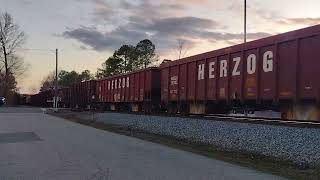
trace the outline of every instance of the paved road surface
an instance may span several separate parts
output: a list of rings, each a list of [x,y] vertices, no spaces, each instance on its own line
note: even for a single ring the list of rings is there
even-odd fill
[[[133,138],[103,131],[66,121],[62,119],[43,114],[40,109],[34,108],[8,108],[0,107],[0,180],[5,179],[34,179],[75,180],[86,179],[131,180],[189,180],[194,179],[198,180],[225,179],[257,179],[261,180],[266,179],[282,179],[278,177],[224,162],[211,159],[201,156]]]

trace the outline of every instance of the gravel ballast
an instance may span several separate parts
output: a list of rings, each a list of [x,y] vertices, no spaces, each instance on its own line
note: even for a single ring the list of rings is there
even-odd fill
[[[156,134],[174,137],[180,139],[184,139],[198,143],[210,144],[222,150],[238,152],[243,152],[266,156],[280,160],[291,161],[299,165],[307,167],[314,167],[320,165],[320,129],[312,128],[306,128],[266,125],[262,124],[256,124],[232,122],[227,122],[201,119],[174,117],[168,117],[144,115],[140,115],[116,113],[111,113],[98,113],[93,116],[86,113],[77,113],[79,118],[92,120],[92,117],[96,121],[124,126]]]

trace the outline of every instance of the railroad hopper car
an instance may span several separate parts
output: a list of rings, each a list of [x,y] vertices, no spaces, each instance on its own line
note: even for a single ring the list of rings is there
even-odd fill
[[[238,111],[246,112],[251,111],[270,110],[277,111],[281,113],[282,118],[287,119],[319,120],[320,80],[319,82],[320,72],[320,25],[310,27],[245,43],[185,58],[180,60],[165,63],[160,66],[161,72],[161,100],[163,105],[169,112],[194,113],[198,114],[215,113],[228,113]]]
[[[105,109],[109,110],[136,111],[150,112],[159,109],[160,99],[160,70],[157,68],[148,68],[141,70],[132,72],[120,75],[117,75],[98,80],[96,84],[97,85],[96,90],[97,97],[96,101],[99,107]]]
[[[36,94],[32,95],[26,95],[26,104],[29,104],[33,106],[46,107],[53,107],[53,101],[54,95],[55,93],[53,89],[49,89],[49,90],[42,91]],[[62,88],[58,89],[58,94],[59,100],[58,98],[59,103],[58,106],[61,107],[69,107],[70,101],[70,89],[67,87]]]
[[[52,107],[53,100],[54,94],[53,90],[45,90],[47,91],[42,91],[36,94],[30,96],[30,105],[34,106],[45,107]]]
[[[70,97],[69,95],[70,101],[70,108],[89,109],[93,107],[95,103],[96,89],[96,80],[88,80],[90,81],[85,81],[78,83],[72,84],[70,87]]]
[[[60,88],[58,91],[58,95],[59,99],[57,100],[59,100],[58,107],[66,108],[70,107],[70,98],[71,94],[70,89],[69,87],[62,87],[64,88]]]
[[[33,95],[27,94],[22,94],[20,100],[20,104],[23,105],[31,105],[31,96]]]

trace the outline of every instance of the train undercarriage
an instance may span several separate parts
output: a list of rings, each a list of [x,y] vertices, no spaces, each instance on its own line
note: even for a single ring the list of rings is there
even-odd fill
[[[250,117],[273,118],[278,119],[314,121],[320,121],[320,105],[315,102],[309,101],[294,103],[287,101],[281,101],[276,103],[272,102],[265,102],[255,103],[254,101],[250,102],[242,103],[239,101],[233,101],[229,103],[225,101],[217,102],[190,102],[185,101],[181,102],[172,102],[168,103],[152,102],[132,102],[98,103],[94,103],[90,105],[82,106],[77,105],[72,108],[79,109],[97,109],[103,111],[135,112],[147,113],[148,114],[156,113],[177,114],[186,115],[190,114],[205,115],[214,115],[212,114],[246,117]]]
[[[256,103],[255,101],[242,103],[240,101],[224,102],[226,101],[216,102],[173,102],[162,104],[163,109],[170,114],[215,114],[235,116],[253,117],[270,118],[293,120],[319,121],[320,121],[320,106],[317,102],[308,101],[295,103],[286,101],[276,102],[264,102]]]

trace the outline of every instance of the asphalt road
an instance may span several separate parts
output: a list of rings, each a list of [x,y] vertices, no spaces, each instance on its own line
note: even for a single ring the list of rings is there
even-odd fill
[[[0,180],[5,179],[36,179],[73,180],[88,179],[127,180],[183,180],[240,179],[250,180],[251,179],[281,179],[281,178],[217,160],[210,159],[202,156],[156,144],[133,138],[103,131],[88,127],[45,114],[38,108],[10,108],[0,107]]]

